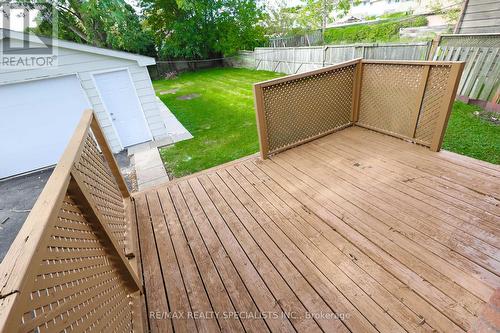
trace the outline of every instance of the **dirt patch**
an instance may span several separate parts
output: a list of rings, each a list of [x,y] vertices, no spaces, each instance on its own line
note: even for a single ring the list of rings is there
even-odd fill
[[[200,94],[192,93],[193,94],[184,95],[177,97],[177,100],[190,100],[200,97]]]
[[[171,90],[167,90],[159,91],[160,96],[161,95],[172,94],[174,94],[179,90],[177,89],[169,89]]]

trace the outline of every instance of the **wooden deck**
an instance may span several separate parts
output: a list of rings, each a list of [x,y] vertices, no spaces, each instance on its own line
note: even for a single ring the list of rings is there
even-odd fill
[[[336,332],[463,331],[469,329],[486,301],[500,285],[500,167],[444,151],[435,154],[426,148],[358,127],[351,127],[261,161],[254,157],[191,176],[134,196],[149,329],[154,332],[238,331],[265,332]]]

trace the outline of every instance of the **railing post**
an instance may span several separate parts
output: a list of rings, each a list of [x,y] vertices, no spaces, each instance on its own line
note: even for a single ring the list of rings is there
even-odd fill
[[[257,124],[258,133],[259,137],[260,153],[262,159],[268,159],[268,146],[267,129],[264,112],[263,88],[259,84],[255,84],[253,88],[254,94],[255,105]]]
[[[359,117],[360,97],[361,91],[362,69],[363,64],[361,58],[356,65],[354,80],[352,107],[351,122],[354,124],[358,121]]]
[[[415,138],[418,122],[423,103],[426,88],[429,74],[430,70],[430,65],[424,65],[422,68],[422,77],[420,83],[419,81],[418,91],[416,95],[416,97],[418,101],[418,107],[414,112],[412,116],[412,124],[411,129],[412,127],[412,133],[410,134],[411,138]]]
[[[429,60],[433,60],[434,56],[438,49],[441,39],[441,35],[438,34],[433,40],[428,55],[427,59]]]
[[[453,63],[451,66],[450,73],[445,92],[439,114],[435,127],[430,148],[431,151],[439,151],[441,147],[448,121],[456,95],[461,75],[463,71],[464,65],[464,61],[459,63]]]
[[[326,55],[328,47],[329,46],[324,46],[322,54],[322,67],[325,67]]]

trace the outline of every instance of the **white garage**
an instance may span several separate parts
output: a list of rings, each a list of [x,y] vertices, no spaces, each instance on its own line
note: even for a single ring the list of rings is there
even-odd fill
[[[57,163],[84,109],[90,108],[94,110],[112,150],[118,152],[128,147],[148,141],[160,141],[168,136],[163,109],[153,89],[147,66],[156,63],[153,58],[64,41],[58,39],[53,46],[56,50],[57,64],[51,67],[35,68],[8,68],[0,67],[0,179],[46,167]],[[10,31],[9,41],[12,45],[23,42],[24,34]]]
[[[0,124],[0,131],[1,135],[0,148],[2,159],[0,166],[0,178],[22,173],[52,165],[57,162],[68,142],[80,118],[80,111],[90,107],[89,102],[75,75],[8,85],[0,88],[0,113],[2,117]]]

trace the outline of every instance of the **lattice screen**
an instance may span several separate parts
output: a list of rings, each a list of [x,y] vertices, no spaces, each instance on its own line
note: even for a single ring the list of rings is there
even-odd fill
[[[499,47],[500,43],[500,35],[496,34],[492,34],[488,35],[450,35],[442,36],[439,43],[440,46],[453,46],[465,48],[468,47]]]
[[[116,239],[125,252],[125,246],[127,234],[127,225],[125,208],[119,188],[110,170],[108,165],[103,159],[92,136],[88,134],[80,159],[76,162],[74,168],[82,177],[87,188],[104,218],[113,235]]]
[[[125,332],[142,331],[141,312],[137,312],[140,302],[141,282],[123,253],[126,242],[130,219],[125,209],[128,192],[118,187],[121,177],[114,176],[110,168],[116,167],[114,159],[106,161],[97,147],[91,128],[106,156],[112,155],[91,110],[86,109],[66,149],[20,231],[1,266],[2,292],[3,296],[0,305],[0,330],[7,332]]]
[[[352,101],[355,70],[355,64],[319,73],[309,76],[287,81],[263,88],[264,112],[266,123],[269,154],[297,144],[319,135],[324,134],[341,127],[349,124],[352,110]]]
[[[48,223],[51,229],[46,235],[45,245],[40,254],[41,261],[32,263],[32,265],[37,265],[34,284],[30,294],[25,302],[19,318],[20,332],[68,332],[73,331],[86,332],[91,330],[97,332],[132,332],[132,299],[121,275],[114,262],[115,258],[107,247],[100,232],[95,227],[95,223],[89,223],[72,197],[67,194],[55,220]]]
[[[420,100],[416,98],[419,88],[419,84],[423,78],[422,66],[416,65],[369,64],[364,64],[360,99],[359,124],[367,126],[374,129],[383,130],[388,132],[405,136],[412,137],[414,129],[412,119],[419,107]]]
[[[415,137],[422,144],[430,145],[436,128],[436,122],[439,116],[443,106],[443,103],[448,103],[445,95],[450,73],[451,66],[431,66],[429,74],[423,101],[418,120]]]

